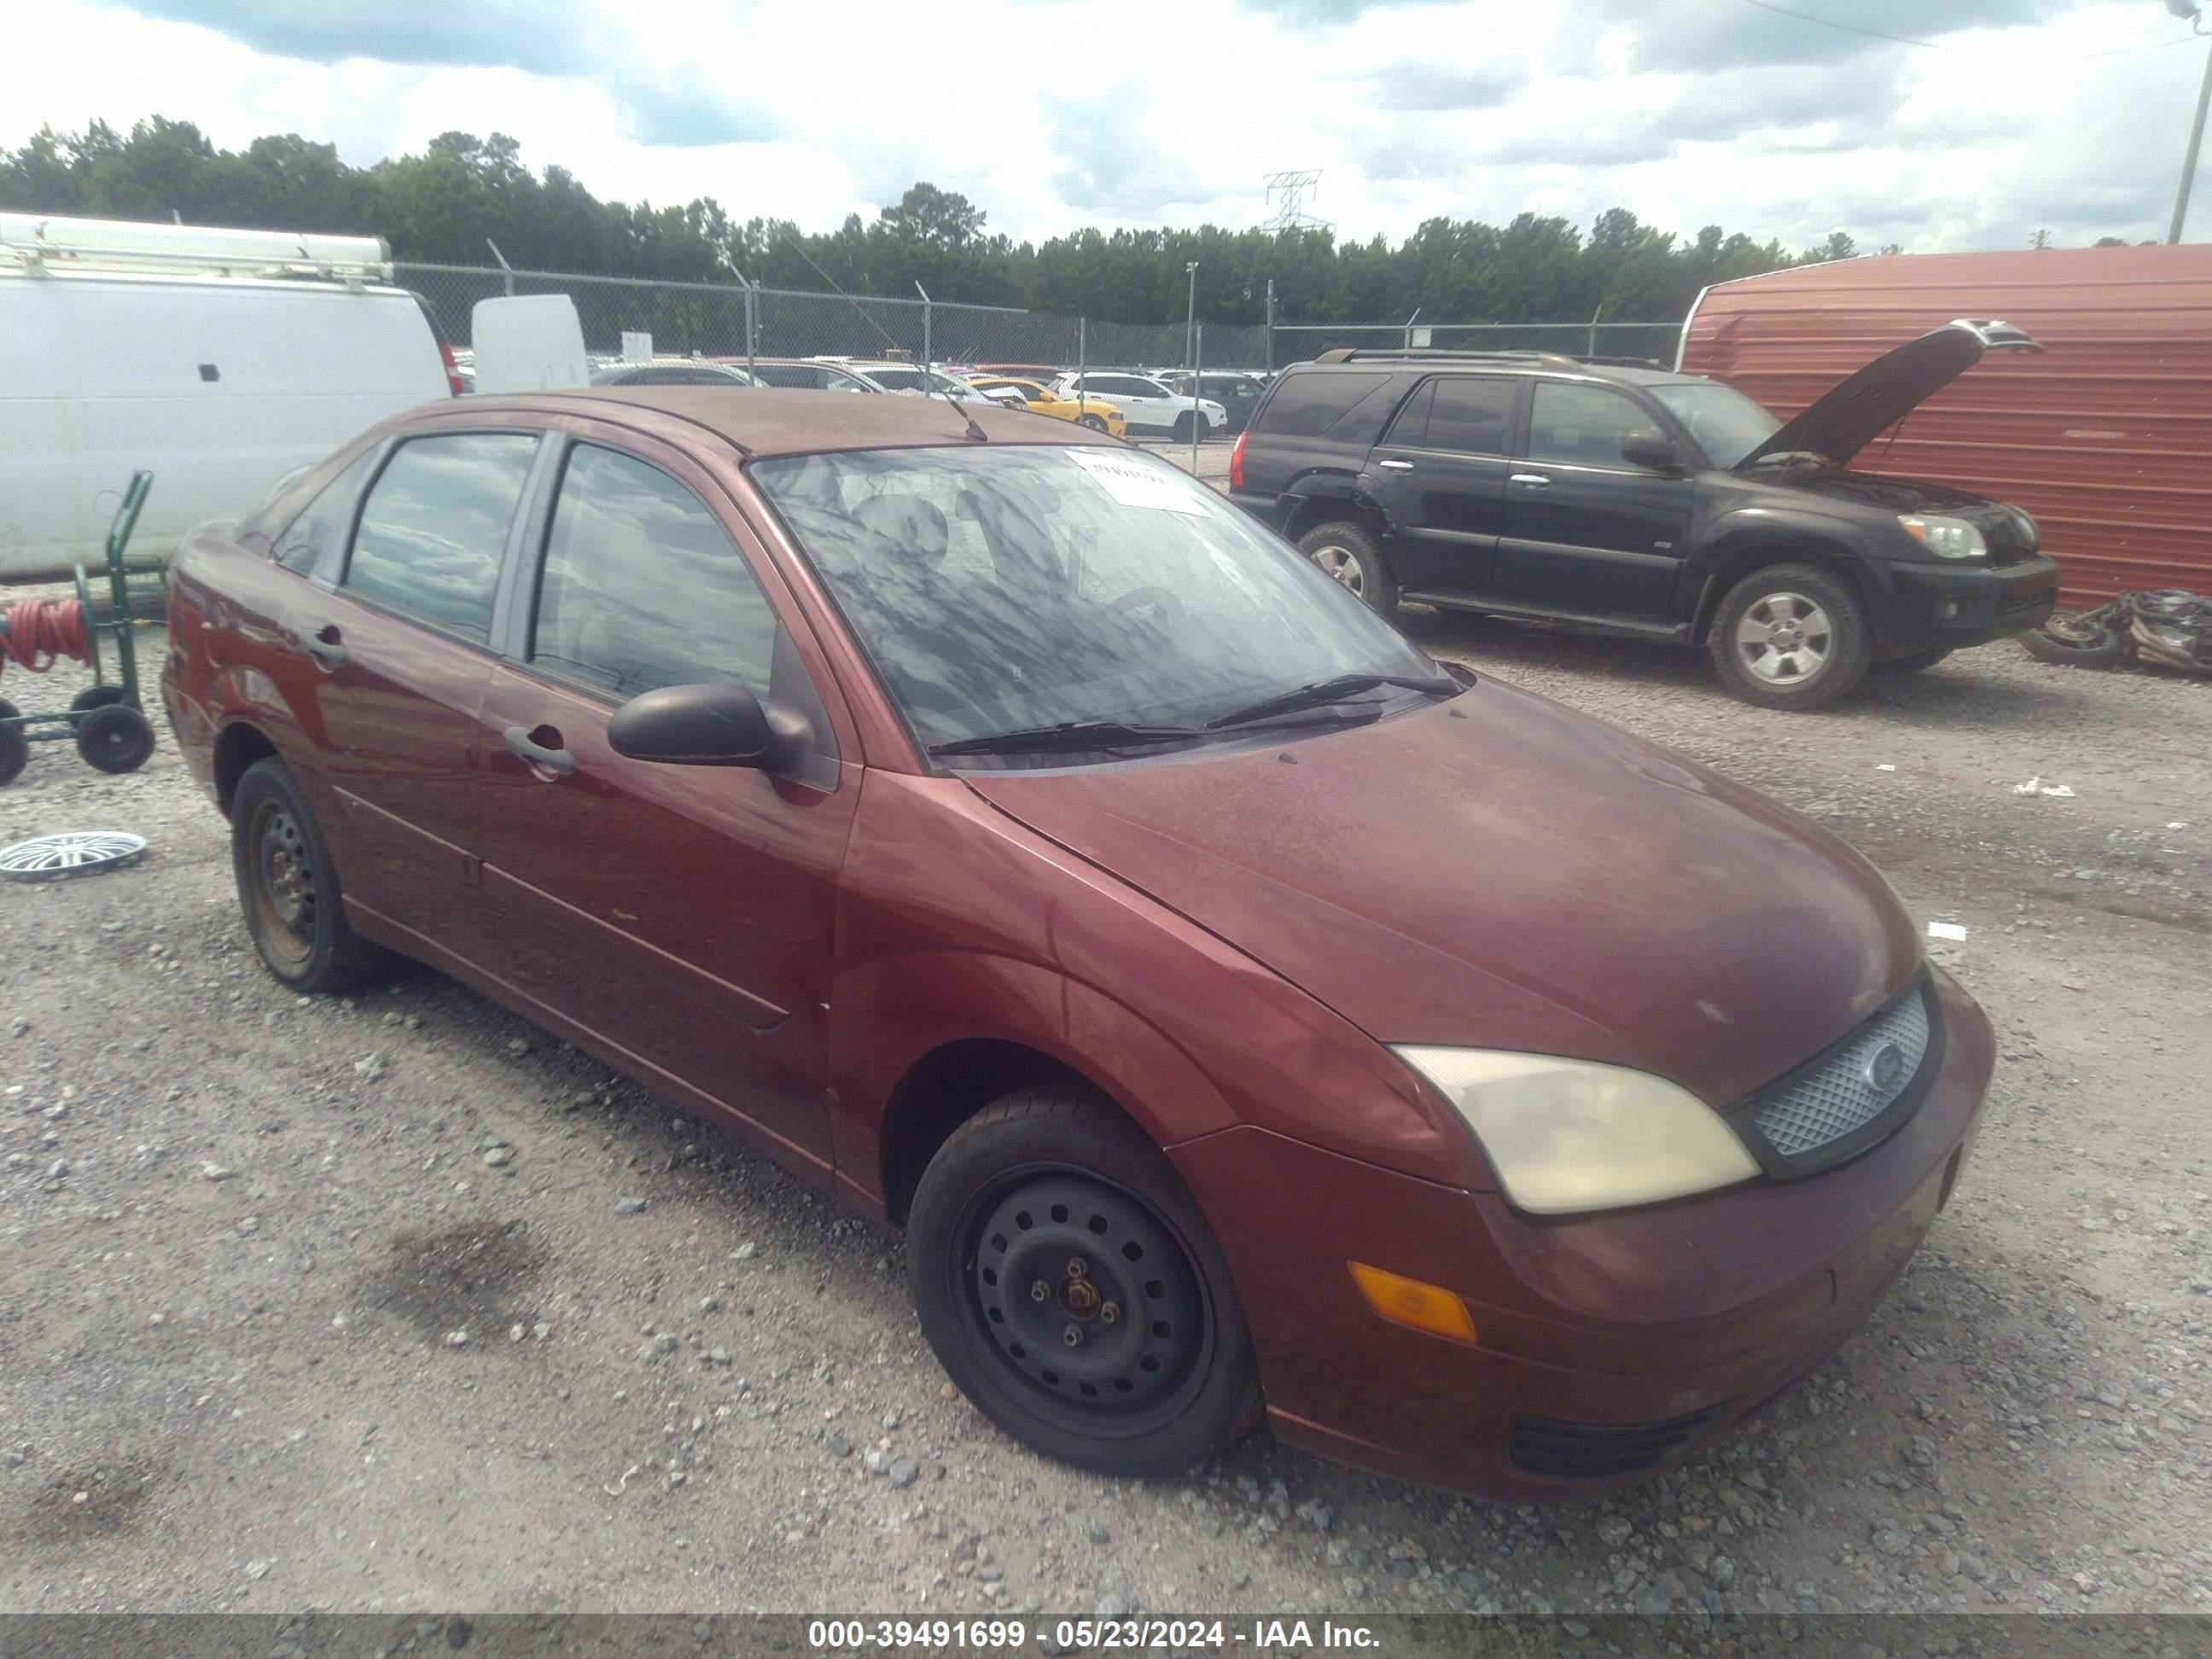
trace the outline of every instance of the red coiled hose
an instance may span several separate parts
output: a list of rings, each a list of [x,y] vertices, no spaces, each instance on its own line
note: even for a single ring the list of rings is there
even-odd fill
[[[78,600],[22,599],[0,608],[0,672],[10,659],[32,672],[46,672],[58,657],[64,655],[86,662],[90,657],[83,608]]]

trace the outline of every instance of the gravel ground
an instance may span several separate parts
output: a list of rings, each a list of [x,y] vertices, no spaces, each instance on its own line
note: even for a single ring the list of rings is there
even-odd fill
[[[223,827],[167,742],[141,774],[111,780],[45,744],[0,801],[0,842],[60,827],[125,826],[153,842],[140,866],[64,884],[0,890],[0,1609],[285,1609],[1344,1610],[2197,1610],[2212,1607],[2206,1120],[2208,930],[2212,920],[2212,684],[2044,668],[2009,645],[1978,651],[1815,716],[1768,715],[1724,698],[1697,657],[1414,610],[1407,626],[1425,645],[1680,747],[1847,833],[1883,865],[1917,916],[1964,923],[1965,942],[1930,947],[1990,1009],[2002,1053],[1979,1154],[1927,1247],[1864,1333],[1760,1421],[1692,1467],[1611,1498],[1540,1508],[1473,1502],[1344,1470],[1255,1439],[1187,1478],[1136,1485],[1075,1474],[1013,1447],[945,1389],[904,1300],[899,1244],[747,1151],[445,979],[410,971],[354,1000],[294,999],[258,969],[236,918]],[[80,682],[9,673],[4,696],[52,708]],[[2071,799],[2015,793],[2031,775],[2072,787]]]

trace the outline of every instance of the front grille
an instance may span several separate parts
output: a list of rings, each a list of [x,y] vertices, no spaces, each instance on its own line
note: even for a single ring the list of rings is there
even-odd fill
[[[1906,1093],[1921,1073],[1930,1049],[1930,1021],[1924,993],[1917,987],[1873,1018],[1818,1063],[1762,1099],[1748,1114],[1748,1123],[1784,1162],[1806,1158],[1863,1130]]]
[[[1508,1431],[1508,1459],[1514,1468],[1528,1474],[1559,1478],[1589,1479],[1626,1476],[1652,1470],[1689,1448],[1726,1413],[1724,1403],[1686,1416],[1655,1422],[1624,1425],[1593,1425],[1524,1416],[1514,1418]]]

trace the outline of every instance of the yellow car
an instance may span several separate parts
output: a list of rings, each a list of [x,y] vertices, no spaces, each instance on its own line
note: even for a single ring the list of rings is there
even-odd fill
[[[1127,420],[1117,406],[1095,397],[1086,397],[1079,407],[1076,398],[1059,397],[1042,383],[1023,378],[985,377],[970,380],[969,384],[982,392],[1009,391],[1019,393],[1030,412],[1071,421],[1118,439],[1126,435]]]

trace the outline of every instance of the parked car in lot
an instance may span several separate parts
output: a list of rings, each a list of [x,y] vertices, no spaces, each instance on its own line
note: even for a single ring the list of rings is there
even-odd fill
[[[1564,622],[1590,630],[1705,647],[1728,687],[1749,702],[1807,709],[1840,697],[1869,673],[1917,672],[1959,649],[2034,627],[2052,610],[2058,575],[2026,512],[1942,486],[1849,471],[1850,458],[1991,349],[2040,349],[2002,322],[1960,320],[1907,343],[1866,366],[1785,424],[1735,390],[1702,377],[1540,355],[1337,350],[1284,372],[1231,459],[1231,497],[1284,533],[1381,614],[1405,598],[1450,608]]]
[[[887,392],[911,396],[941,396],[968,404],[995,404],[1000,402],[960,379],[918,364],[890,361],[841,360],[841,366],[865,374],[870,381]]]
[[[1231,434],[1243,433],[1267,390],[1265,380],[1256,375],[1235,372],[1205,371],[1196,374],[1177,372],[1160,377],[1176,396],[1194,396],[1218,404],[1226,412],[1223,429]]]
[[[1284,1439],[1426,1482],[1534,1497],[1640,1475],[1686,1456],[1807,1373],[1866,1318],[1950,1196],[1974,1135],[1993,1054],[1984,1016],[1920,951],[1915,926],[1877,872],[1827,832],[1669,752],[1507,685],[1440,667],[1285,544],[1173,466],[1066,425],[930,400],[671,386],[449,400],[378,424],[247,518],[200,526],[175,559],[163,696],[186,763],[228,816],[245,927],[269,971],[299,992],[335,993],[411,956],[447,971],[907,1231],[910,1284],[927,1338],[966,1397],[1006,1431],[1049,1455],[1124,1474],[1176,1468],[1267,1418]]]
[[[1073,422],[1119,439],[1127,434],[1127,420],[1116,406],[1099,397],[1079,398],[1060,395],[1038,380],[981,375],[971,383],[979,389],[994,395],[1008,394],[1027,410]]]
[[[1105,398],[1121,410],[1131,432],[1168,433],[1181,441],[1191,439],[1193,421],[1198,422],[1197,436],[1202,440],[1224,428],[1229,416],[1220,403],[1176,393],[1158,380],[1125,372],[1088,371],[1083,374],[1062,375],[1050,386],[1054,396],[1072,399],[1080,396]]]
[[[746,372],[763,386],[799,390],[823,390],[857,393],[882,394],[886,389],[860,370],[811,359],[742,357],[713,360],[733,365],[743,365]]]
[[[665,358],[631,363],[614,362],[595,369],[590,383],[594,386],[653,386],[686,385],[744,386],[757,384],[744,370],[728,365],[684,358]]]

